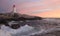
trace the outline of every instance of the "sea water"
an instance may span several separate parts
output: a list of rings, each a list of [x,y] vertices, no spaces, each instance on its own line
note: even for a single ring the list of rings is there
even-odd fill
[[[33,33],[38,32],[38,29],[36,29],[33,27],[26,25],[25,26],[21,26],[21,27],[17,29],[13,29],[7,26],[3,25],[1,27],[2,31],[3,30],[7,32],[7,31],[13,35],[11,36],[28,36]]]

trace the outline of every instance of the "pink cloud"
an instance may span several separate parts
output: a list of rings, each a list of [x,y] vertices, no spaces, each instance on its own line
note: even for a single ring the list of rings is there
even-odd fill
[[[17,8],[17,11],[21,13],[29,13],[29,12],[35,12],[35,11],[38,12],[37,10],[43,10],[44,11],[44,9],[49,9],[50,8],[50,9],[53,9],[54,8],[56,9],[57,8],[56,6],[59,6],[60,5],[60,0],[41,0],[41,1],[40,0],[36,2],[36,1],[35,2],[22,2],[22,3],[20,3],[21,1],[20,0],[12,0],[8,2],[8,0],[2,0],[2,4],[0,3],[1,5],[0,6],[2,6],[4,9],[7,9],[7,10],[12,10],[12,6],[11,5],[13,5],[13,2],[11,2],[11,1],[15,1],[16,7]],[[43,11],[40,11],[39,13]],[[10,8],[8,9],[8,8]],[[50,10],[50,11],[52,11]],[[25,1],[25,0],[24,0]],[[8,3],[9,3],[9,4]]]
[[[21,13],[22,11],[24,13],[33,11],[34,12],[36,10],[46,9],[51,8],[55,7],[54,8],[58,5],[60,4],[60,0],[47,0],[40,2],[41,1],[37,2],[29,2],[23,3],[19,6],[22,6],[19,8]],[[39,11],[37,11],[37,12],[38,12]]]

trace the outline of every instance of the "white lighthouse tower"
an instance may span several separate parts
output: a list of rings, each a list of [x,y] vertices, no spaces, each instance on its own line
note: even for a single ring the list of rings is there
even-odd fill
[[[16,5],[13,5],[12,10],[12,16],[14,16],[14,17],[18,15],[17,10],[15,6]]]
[[[17,13],[17,11],[15,5],[13,5],[13,11],[12,9],[13,13]]]
[[[13,5],[12,10],[12,15],[15,16],[17,12],[16,7],[17,6]]]

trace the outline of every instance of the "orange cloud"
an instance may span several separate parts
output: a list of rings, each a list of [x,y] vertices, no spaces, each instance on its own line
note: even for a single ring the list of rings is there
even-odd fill
[[[45,18],[60,18],[60,9],[55,9],[57,10],[53,10],[48,12],[44,12],[36,14],[33,15],[38,16]]]

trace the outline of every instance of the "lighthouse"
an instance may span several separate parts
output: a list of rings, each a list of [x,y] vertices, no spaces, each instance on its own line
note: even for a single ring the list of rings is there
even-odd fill
[[[14,17],[18,17],[19,15],[17,12],[16,6],[14,5],[13,4],[12,11],[12,16]]]
[[[16,16],[17,12],[16,7],[17,6],[13,5],[12,10],[12,16]]]
[[[15,4],[14,6],[13,4],[13,10],[12,11],[13,13],[17,13],[16,8]]]

